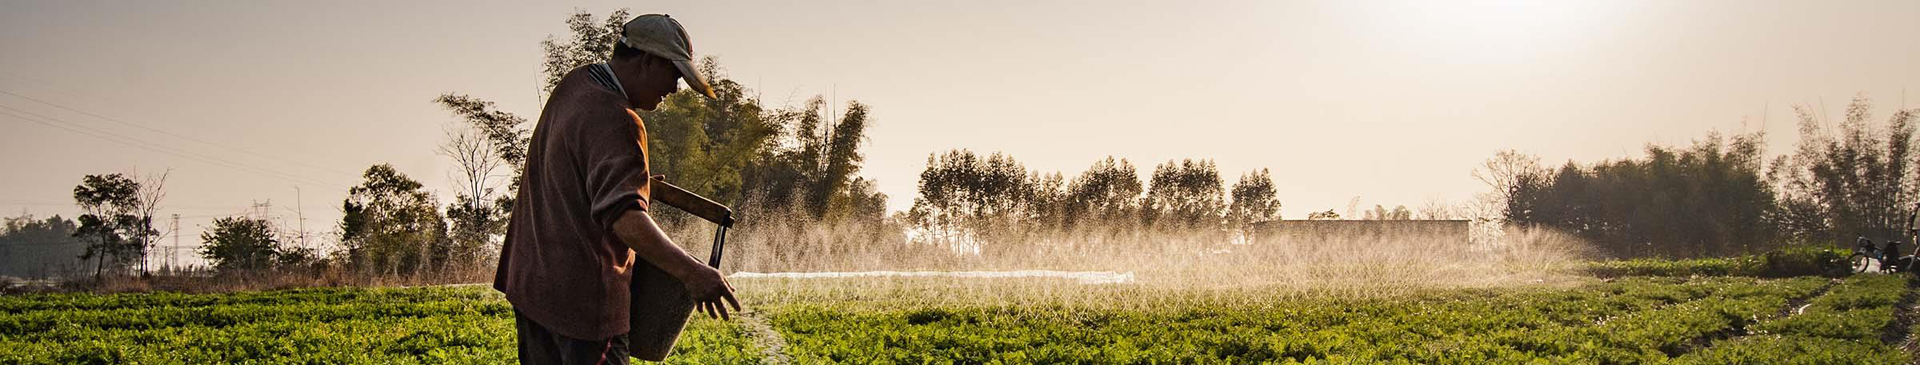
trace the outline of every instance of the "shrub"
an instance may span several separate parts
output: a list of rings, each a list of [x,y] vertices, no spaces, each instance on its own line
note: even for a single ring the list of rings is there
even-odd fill
[[[1844,260],[1849,251],[1804,245],[1786,247],[1761,254],[1721,258],[1710,258],[1675,260],[1661,259],[1638,259],[1596,262],[1587,265],[1581,270],[1588,274],[1600,277],[1647,276],[1744,276],[1776,278],[1802,276],[1840,276],[1848,273]]]

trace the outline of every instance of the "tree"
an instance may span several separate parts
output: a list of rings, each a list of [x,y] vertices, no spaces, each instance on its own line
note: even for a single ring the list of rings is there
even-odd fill
[[[1481,166],[1475,168],[1471,173],[1473,177],[1487,185],[1493,193],[1494,200],[1502,204],[1509,200],[1512,194],[1511,190],[1524,175],[1544,173],[1538,156],[1520,153],[1516,150],[1509,149],[1496,152],[1494,156],[1483,162]]]
[[[1278,219],[1281,205],[1275,198],[1276,192],[1269,172],[1266,168],[1243,174],[1232,187],[1232,200],[1227,211],[1227,219],[1230,223],[1243,229],[1251,225]]]
[[[1503,233],[1503,226],[1512,221],[1510,212],[1515,206],[1509,203],[1514,192],[1523,183],[1522,179],[1543,177],[1546,173],[1538,156],[1522,153],[1516,150],[1509,149],[1499,151],[1471,172],[1471,176],[1487,185],[1489,189],[1486,193],[1477,194],[1473,203],[1469,205],[1466,214],[1481,228],[1481,232],[1496,235]]]
[[[83,178],[83,182],[74,188],[74,198],[84,213],[78,218],[79,224],[73,235],[87,242],[86,251],[78,258],[96,260],[96,278],[101,277],[109,266],[117,271],[127,266],[127,262],[139,255],[143,248],[139,238],[151,230],[138,215],[142,208],[139,182],[119,173],[104,175],[88,175]]]
[[[168,233],[159,231],[153,227],[154,218],[157,214],[160,202],[164,200],[166,194],[164,188],[171,171],[169,170],[161,173],[149,175],[142,180],[136,190],[136,197],[134,214],[137,219],[128,230],[132,243],[136,245],[141,275],[145,275],[149,272],[147,262],[152,247],[160,237]]]
[[[0,275],[24,277],[45,277],[65,271],[75,270],[78,263],[77,257],[81,255],[87,245],[73,235],[78,227],[74,221],[57,215],[43,219],[37,219],[30,214],[14,217],[8,217],[0,231]]]
[[[281,255],[282,248],[274,228],[266,219],[245,217],[227,217],[215,219],[211,230],[202,233],[201,238],[204,244],[198,252],[218,270],[223,272],[267,269],[273,266]]]
[[[1525,173],[1515,177],[1506,214],[1514,223],[1547,226],[1570,232],[1597,243],[1601,249],[1617,257],[1663,256],[1668,258],[1753,253],[1774,239],[1775,228],[1768,215],[1776,208],[1773,191],[1761,174],[1761,134],[1738,135],[1729,142],[1714,133],[1684,149],[1648,146],[1644,158],[1607,161],[1586,165],[1570,162],[1553,173]]]
[[[372,273],[389,274],[413,274],[429,268],[438,268],[450,258],[446,224],[431,197],[421,189],[422,185],[394,169],[391,165],[381,164],[366,169],[363,184],[350,188],[348,198],[343,201],[343,216],[339,224],[340,240],[346,247],[350,265]]]
[[[557,86],[564,75],[574,69],[589,64],[604,62],[611,57],[614,44],[623,34],[625,24],[630,17],[628,9],[622,8],[613,11],[602,21],[596,23],[591,14],[583,10],[578,10],[565,21],[572,34],[567,38],[558,40],[551,36],[541,42],[541,46],[544,52],[543,73],[545,82],[538,95],[547,96]]]
[[[529,143],[530,131],[525,125],[526,119],[511,113],[499,110],[493,102],[463,94],[448,92],[437,97],[434,102],[443,106],[484,134],[488,145],[492,146],[499,163],[513,170],[506,193],[494,198],[495,206],[504,211],[510,211],[514,197],[518,190]],[[627,9],[619,9],[610,14],[603,22],[595,23],[590,13],[578,10],[565,21],[573,34],[569,38],[558,40],[551,36],[541,42],[544,55],[542,76],[544,81],[538,94],[544,100],[565,74],[581,66],[605,61],[610,57],[613,44],[619,37],[629,13]],[[473,200],[484,201],[484,197],[475,195]]]
[[[921,173],[919,183],[919,197],[907,215],[916,225],[940,234],[944,238],[969,237],[988,232],[999,232],[1009,228],[1023,217],[1033,192],[1024,166],[1007,155],[996,153],[984,158],[968,150],[954,150],[938,156],[929,155],[927,168]]]
[[[1415,215],[1415,219],[1428,220],[1450,220],[1456,218],[1460,209],[1441,200],[1437,199],[1429,199],[1416,210]]]
[[[1339,220],[1341,216],[1332,209],[1325,210],[1327,211],[1313,212],[1309,213],[1307,217],[1308,220]]]
[[[1027,178],[1028,191],[1024,194],[1029,200],[1026,205],[1025,219],[1030,222],[1024,230],[1032,232],[1061,231],[1068,227],[1068,222],[1071,218],[1067,214],[1069,202],[1069,197],[1063,175],[1057,172],[1051,173],[1041,173],[1034,170]]]
[[[1376,205],[1373,209],[1365,212],[1364,220],[1409,220],[1413,219],[1413,213],[1403,205],[1397,206],[1391,210],[1389,210],[1380,205]]]
[[[1111,155],[1102,160],[1098,161],[1071,182],[1068,187],[1067,215],[1072,219],[1070,224],[1090,222],[1108,226],[1124,223],[1129,226],[1138,221],[1137,217],[1143,186],[1135,167],[1125,159],[1115,160]]]
[[[784,159],[777,157],[782,124],[791,111],[767,111],[741,84],[725,77],[714,58],[708,57],[701,62],[698,71],[706,76],[715,94],[713,100],[688,90],[670,95],[653,111],[636,111],[647,124],[650,152],[653,156],[650,167],[655,173],[669,176],[679,185],[692,191],[727,202],[741,202],[750,192],[749,187],[760,188],[764,181],[750,181],[756,163],[771,164],[801,163],[798,159]],[[795,169],[787,177],[802,178],[801,182],[813,182],[825,176],[818,169],[787,165]],[[823,212],[820,200],[808,207],[810,212]],[[849,179],[841,182],[843,190],[852,188]],[[819,108],[825,104],[808,104]],[[789,188],[799,185],[783,184]]]
[[[460,183],[463,191],[456,194],[455,202],[445,207],[445,215],[452,223],[450,231],[452,262],[462,265],[475,265],[490,257],[488,248],[492,245],[496,236],[504,233],[508,211],[501,209],[497,201],[488,201],[494,193],[494,173],[505,161],[491,154],[497,145],[491,140],[486,138],[479,129],[468,126],[455,126],[448,129],[446,138],[438,152],[454,160],[456,169],[454,180]]]
[[[1156,166],[1147,194],[1145,207],[1153,224],[1165,229],[1183,230],[1218,226],[1223,216],[1224,203],[1222,181],[1217,168],[1211,160],[1199,160],[1186,159],[1178,162],[1172,161]]]
[[[852,205],[835,206],[832,202],[883,201],[884,197],[870,190],[856,192],[854,182],[862,180],[857,174],[865,157],[859,150],[866,140],[865,132],[869,123],[869,107],[858,102],[849,102],[845,113],[836,119],[831,116],[823,99],[814,96],[803,108],[778,112],[771,117],[737,124],[733,136],[740,137],[766,138],[766,149],[759,157],[744,161],[745,153],[717,161],[726,163],[722,167],[739,164],[748,172],[741,179],[755,188],[765,201],[799,204],[810,217],[819,218],[848,215],[835,212],[856,208]],[[869,219],[879,219],[873,215],[860,215]],[[885,209],[869,206],[865,210]],[[780,133],[761,133],[776,130]]]
[[[449,132],[449,141],[442,145],[442,153],[454,158],[460,175],[470,176],[464,182],[485,194],[494,167],[504,167],[510,169],[511,173],[507,178],[508,188],[505,193],[489,197],[484,194],[470,195],[474,201],[492,201],[495,209],[509,212],[520,185],[529,143],[530,133],[524,126],[526,119],[497,109],[494,103],[462,94],[446,93],[435,99],[437,103],[448,109],[467,123],[470,129],[454,129]],[[491,149],[491,156],[472,154],[480,149]],[[456,142],[456,138],[469,140]]]
[[[1788,237],[1799,240],[1843,242],[1857,235],[1896,238],[1912,209],[1908,204],[1920,197],[1911,166],[1915,157],[1912,147],[1918,110],[1899,110],[1878,127],[1872,124],[1871,101],[1863,95],[1850,102],[1835,134],[1823,127],[1827,124],[1810,106],[1796,105],[1794,109],[1799,120],[1801,137],[1795,153],[1775,159],[1767,173],[1769,182],[1780,192],[1780,209],[1773,215]]]
[[[822,117],[827,105],[818,97],[798,108],[767,109],[745,86],[725,76],[714,57],[704,57],[696,67],[707,78],[717,97],[709,99],[687,89],[670,95],[653,111],[637,111],[647,125],[652,173],[667,175],[677,185],[722,203],[737,204],[751,199],[769,204],[743,204],[740,216],[779,216],[788,204],[801,204],[810,218],[853,217],[877,221],[883,217],[885,197],[872,188],[872,181],[858,177],[869,106],[851,101],[841,118]],[[540,94],[544,98],[565,74],[580,66],[607,61],[630,12],[621,8],[601,19],[581,9],[565,19],[570,34],[544,39]],[[500,161],[513,170],[506,191],[490,199],[497,210],[509,213],[520,182],[529,137],[524,118],[499,110],[492,102],[458,93],[447,93],[434,100],[484,133]],[[668,211],[656,211],[656,218],[670,225],[684,220],[686,216]]]

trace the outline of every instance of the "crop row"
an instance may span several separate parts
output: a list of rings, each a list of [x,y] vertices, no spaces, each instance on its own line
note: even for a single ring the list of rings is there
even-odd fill
[[[1811,278],[1768,281],[1745,278],[1716,278],[1682,282],[1664,278],[1623,280],[1581,290],[1516,292],[1475,298],[1452,296],[1422,299],[1281,301],[1262,308],[1189,308],[1161,311],[1122,311],[1076,308],[977,307],[866,311],[855,308],[804,305],[776,310],[773,323],[789,343],[789,354],[806,362],[859,363],[1398,363],[1464,364],[1544,362],[1557,363],[1637,363],[1662,361],[1701,340],[1737,329],[1775,312],[1791,298],[1809,295],[1824,284],[1825,279]]]
[[[491,291],[484,291],[469,287],[419,287],[415,288],[322,288],[217,294],[190,294],[163,292],[147,293],[110,294],[106,295],[77,293],[8,296],[0,296],[0,313],[11,314],[39,311],[103,310],[131,308],[182,307],[204,307],[248,304],[263,305],[295,305],[373,302],[422,302],[456,300],[477,300],[498,295]]]
[[[1910,295],[1908,279],[1905,275],[1855,275],[1827,294],[1809,301],[1803,308],[1795,308],[1790,316],[1763,322],[1753,327],[1751,335],[1717,342],[1708,348],[1677,359],[1679,364],[1904,364],[1912,361],[1905,353],[1882,339],[1889,336],[1902,300]]]
[[[18,308],[22,299],[49,299],[60,308],[0,313],[0,363],[93,364],[151,363],[328,363],[353,364],[460,363],[510,363],[515,355],[513,317],[508,303],[482,288],[415,288],[411,289],[329,289],[219,295],[137,294],[93,296],[76,295],[4,297]],[[691,323],[672,363],[699,364],[740,364],[757,362],[759,353],[740,327],[717,321],[698,319]]]
[[[1467,289],[1378,297],[1310,297],[1275,295],[1273,300],[1152,306],[955,304],[902,307],[851,300],[801,303],[766,303],[755,310],[785,342],[782,350],[797,363],[912,363],[935,364],[1016,363],[1146,364],[1280,363],[1567,364],[1900,363],[1908,357],[1888,342],[1898,305],[1910,298],[1905,279],[1867,274],[1836,284],[1825,278],[1760,279],[1739,277],[1630,277],[1572,288]],[[0,363],[106,364],[129,363],[512,363],[515,337],[510,307],[492,290],[477,288],[327,289],[212,295],[150,294],[0,296]],[[695,319],[670,363],[741,364],[760,362],[762,352],[742,323]],[[1781,310],[1804,299],[1805,310]]]

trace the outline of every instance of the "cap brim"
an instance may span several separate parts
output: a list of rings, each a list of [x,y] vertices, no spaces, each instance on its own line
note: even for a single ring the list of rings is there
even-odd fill
[[[711,99],[717,97],[706,80],[697,70],[690,61],[673,61],[674,65],[678,68],[684,81],[695,91]]]

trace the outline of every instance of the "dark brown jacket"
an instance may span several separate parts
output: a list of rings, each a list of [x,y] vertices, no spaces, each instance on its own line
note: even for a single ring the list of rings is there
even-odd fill
[[[583,340],[601,340],[629,331],[629,286],[636,255],[611,232],[612,222],[629,209],[647,210],[649,195],[646,131],[639,117],[628,109],[628,104],[620,94],[593,81],[584,67],[568,72],[554,89],[533,132],[521,186],[510,217],[493,288],[504,292],[515,309],[555,333]]]

